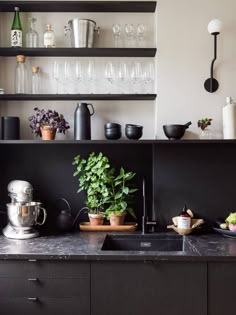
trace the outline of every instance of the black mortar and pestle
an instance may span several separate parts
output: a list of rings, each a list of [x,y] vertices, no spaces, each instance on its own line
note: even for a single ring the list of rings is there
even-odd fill
[[[163,125],[163,129],[166,136],[169,140],[178,140],[182,138],[184,136],[186,129],[188,129],[191,124],[192,124],[190,120],[189,122],[183,125],[177,124]]]

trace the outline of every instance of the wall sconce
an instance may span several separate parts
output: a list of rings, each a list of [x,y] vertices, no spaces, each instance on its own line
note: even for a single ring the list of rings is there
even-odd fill
[[[207,91],[211,93],[215,92],[218,89],[219,85],[218,81],[214,78],[213,77],[213,72],[214,62],[216,61],[217,57],[217,35],[219,35],[222,28],[222,23],[220,20],[216,19],[212,20],[211,20],[208,25],[208,32],[212,35],[214,36],[214,59],[212,60],[210,72],[210,78],[205,81],[204,86]]]

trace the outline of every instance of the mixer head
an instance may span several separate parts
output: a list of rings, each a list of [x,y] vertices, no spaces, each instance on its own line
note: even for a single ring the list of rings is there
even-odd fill
[[[20,180],[14,180],[9,183],[7,188],[9,193],[10,194],[8,194],[11,199],[12,203],[24,203],[31,202],[33,197],[33,188],[31,184],[29,182]]]

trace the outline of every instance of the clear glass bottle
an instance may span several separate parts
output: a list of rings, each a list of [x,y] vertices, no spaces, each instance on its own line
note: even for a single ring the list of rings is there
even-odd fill
[[[17,55],[16,58],[17,62],[15,74],[15,93],[17,94],[21,94],[26,93],[27,85],[27,74],[25,64],[25,56],[23,55]]]
[[[37,20],[36,18],[29,18],[29,30],[26,34],[26,47],[32,48],[36,48],[39,47],[39,36],[36,30],[35,29],[35,24]]]
[[[36,66],[37,67],[32,67],[32,94],[40,94],[40,68]]]
[[[49,48],[55,47],[55,35],[52,29],[52,28],[51,24],[47,24],[47,29],[44,33],[44,37],[43,41],[44,43],[44,47]]]
[[[16,7],[14,8],[15,12],[13,22],[11,29],[11,47],[22,47],[22,29],[19,12],[19,7]]]

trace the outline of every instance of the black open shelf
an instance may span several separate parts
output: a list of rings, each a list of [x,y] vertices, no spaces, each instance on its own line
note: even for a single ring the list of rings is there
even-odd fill
[[[0,12],[14,12],[14,7],[17,6],[20,8],[20,11],[27,12],[143,12],[150,13],[155,12],[156,6],[156,1],[0,1]]]
[[[148,101],[155,100],[156,98],[156,94],[2,94],[4,95],[0,95],[0,101],[52,101],[56,100],[60,101],[67,100],[102,100],[106,101],[115,100],[122,101],[120,100],[129,101],[135,100],[137,101],[150,100]]]
[[[42,144],[46,145],[67,144],[77,144],[81,145],[82,144],[86,145],[93,144],[145,144],[172,145],[186,145],[191,144],[189,145],[210,144],[225,144],[230,145],[228,144],[236,145],[236,139],[232,140],[217,139],[201,140],[198,139],[180,140],[157,139],[159,140],[152,139],[142,140],[143,139],[137,140],[130,140],[126,139],[118,140],[60,140],[44,141],[39,139],[37,140],[0,140],[0,144],[37,144],[42,145]]]
[[[4,48],[0,48],[0,56],[12,56],[21,55],[30,56],[51,57],[49,56],[56,57],[155,57],[156,53],[156,48],[14,48],[6,47]]]

